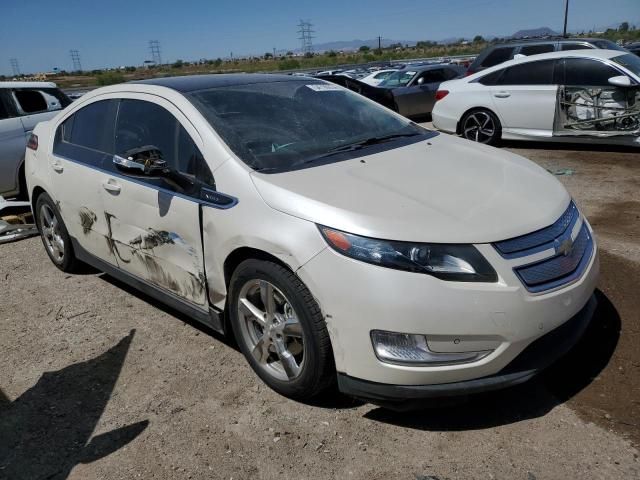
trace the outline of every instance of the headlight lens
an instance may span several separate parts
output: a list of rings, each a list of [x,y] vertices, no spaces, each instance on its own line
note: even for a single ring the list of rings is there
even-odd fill
[[[381,240],[359,236],[322,226],[318,226],[325,239],[332,248],[343,255],[365,262],[389,268],[419,273],[428,274],[443,280],[467,282],[494,282],[498,280],[496,272],[487,261],[473,245],[455,244],[430,244]]]

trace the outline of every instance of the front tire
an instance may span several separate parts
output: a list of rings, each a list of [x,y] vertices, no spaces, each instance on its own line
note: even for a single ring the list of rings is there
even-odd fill
[[[73,249],[70,237],[62,219],[56,207],[48,194],[42,193],[37,199],[35,211],[37,227],[47,254],[56,267],[64,272],[71,273],[75,272],[79,270],[80,263],[76,258]]]
[[[480,109],[466,113],[461,121],[460,133],[465,138],[480,143],[491,145],[496,145],[499,141],[501,137],[501,128],[500,121],[494,113],[485,109]]]
[[[241,263],[234,272],[230,281],[229,306],[230,322],[237,342],[242,352],[254,371],[270,388],[287,397],[299,400],[308,400],[318,395],[333,383],[335,372],[330,341],[325,322],[319,307],[307,288],[293,272],[274,262],[251,259]]]

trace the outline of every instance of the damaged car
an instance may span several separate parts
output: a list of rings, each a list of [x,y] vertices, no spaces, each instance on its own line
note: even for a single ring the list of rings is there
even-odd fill
[[[438,100],[433,112],[433,123],[436,128],[481,143],[494,144],[501,139],[573,142],[579,143],[586,142],[640,146],[640,58],[632,54],[614,50],[599,50],[598,49],[549,53],[515,59],[462,79],[444,83],[437,94]]]
[[[580,338],[590,322],[596,305],[594,293],[599,271],[597,246],[591,227],[563,186],[550,173],[520,156],[428,130],[346,88],[317,79],[291,76],[234,74],[161,78],[105,87],[89,92],[51,120],[36,126],[25,153],[29,197],[46,253],[59,270],[73,273],[85,262],[223,334],[233,335],[252,369],[272,389],[291,398],[310,399],[336,384],[346,394],[398,409],[429,399],[498,389],[525,382],[567,352]]]

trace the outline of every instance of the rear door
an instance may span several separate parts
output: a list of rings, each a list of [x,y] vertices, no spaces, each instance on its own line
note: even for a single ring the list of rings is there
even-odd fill
[[[400,113],[406,116],[414,116],[427,114],[431,112],[435,103],[435,94],[439,85],[443,82],[456,77],[457,73],[447,67],[424,70],[414,78],[409,86],[399,88],[393,91],[394,96],[399,109]]]
[[[23,159],[26,144],[22,122],[15,112],[9,94],[9,90],[0,90],[0,195],[15,194],[18,189],[18,172]]]
[[[165,100],[153,95],[132,94],[132,98],[123,98],[119,105],[115,130],[114,154],[119,158],[131,159],[135,162],[155,162],[160,156],[171,173],[146,174],[137,170],[116,165],[112,159],[105,166],[109,173],[104,194],[104,214],[107,220],[110,240],[118,250],[117,260],[121,269],[208,313],[200,218],[201,185],[214,182],[201,154],[202,140],[193,126],[177,107]]]
[[[55,88],[20,88],[12,90],[12,95],[15,101],[24,127],[25,135],[28,135],[33,129],[37,123],[48,120],[54,116],[60,110],[68,105],[70,101],[61,91]]]
[[[555,60],[542,60],[534,62],[527,62],[504,69],[496,84],[490,87],[494,104],[502,125],[503,131],[519,134],[546,137],[552,135],[557,92],[558,87],[554,82],[554,76]]]
[[[51,194],[70,234],[80,247],[89,253],[113,265],[117,265],[117,251],[109,239],[108,222],[103,203],[103,189],[108,179],[103,170],[105,163],[111,160],[113,153],[113,135],[118,100],[100,100],[88,104],[74,113],[57,126],[52,151],[49,159],[50,177],[52,186]]]

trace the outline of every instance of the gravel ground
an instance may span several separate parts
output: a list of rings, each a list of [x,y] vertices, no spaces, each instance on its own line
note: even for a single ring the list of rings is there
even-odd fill
[[[572,169],[572,175],[558,176],[593,223],[601,247],[602,269],[597,317],[582,344],[565,360],[534,381],[511,390],[475,397],[462,405],[435,407],[421,412],[395,413],[345,398],[333,392],[311,406],[279,397],[260,382],[233,344],[106,276],[93,273],[71,276],[54,269],[37,238],[0,246],[0,479],[254,479],[286,478],[407,479],[627,479],[640,477],[640,464],[637,447],[640,443],[640,302],[637,289],[640,282],[640,155],[634,151],[512,144],[504,147],[528,157],[551,170]]]

